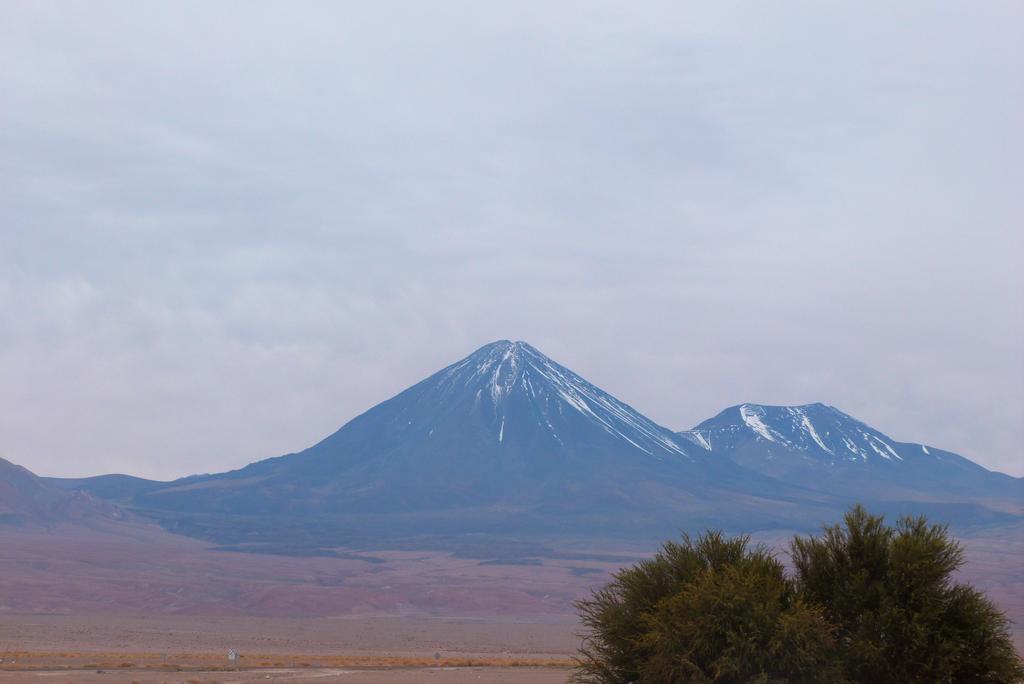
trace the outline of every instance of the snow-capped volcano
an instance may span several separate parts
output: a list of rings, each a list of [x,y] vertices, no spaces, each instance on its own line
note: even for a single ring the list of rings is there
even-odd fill
[[[254,463],[238,471],[191,479],[140,494],[135,501],[151,509],[210,512],[224,510],[249,514],[369,514],[478,508],[519,512],[560,511],[568,515],[636,511],[693,509],[720,496],[722,487],[745,487],[746,492],[777,489],[762,477],[707,454],[524,342],[502,340],[487,345],[355,418],[321,442],[301,452]]]

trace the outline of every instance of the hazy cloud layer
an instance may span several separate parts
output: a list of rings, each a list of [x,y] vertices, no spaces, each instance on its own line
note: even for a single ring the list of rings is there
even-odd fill
[[[0,11],[0,455],[44,474],[81,475],[118,471],[163,478],[233,467],[308,446],[376,403],[494,338],[524,339],[667,426],[684,429],[735,403],[830,403],[894,436],[952,449],[993,468],[1024,476],[1024,230],[1024,134],[1024,11],[1018,2],[877,3],[841,8],[830,3],[462,3],[50,3],[5,1]]]

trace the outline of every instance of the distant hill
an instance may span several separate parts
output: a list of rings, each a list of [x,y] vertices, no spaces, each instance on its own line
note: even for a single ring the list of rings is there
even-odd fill
[[[489,344],[357,417],[319,443],[303,451],[257,462],[235,471],[162,483],[119,475],[50,483],[120,502],[178,532],[213,540],[230,548],[304,554],[340,546],[432,546],[461,550],[478,545],[548,543],[557,538],[613,538],[650,541],[709,526],[735,530],[814,528],[859,499],[889,512],[920,511],[963,525],[1016,520],[1023,514],[1022,480],[992,472],[941,449],[897,442],[835,409],[818,404],[798,407],[735,406],[691,430],[675,434],[525,343],[505,340]]]
[[[0,458],[0,527],[51,526],[69,522],[101,518],[114,520],[123,518],[123,511],[114,505],[83,491],[68,491],[47,482],[21,466]]]
[[[123,474],[109,474],[82,478],[63,478],[45,477],[41,478],[45,483],[66,491],[86,491],[96,496],[106,500],[127,502],[144,493],[166,486],[167,482],[156,481]]]

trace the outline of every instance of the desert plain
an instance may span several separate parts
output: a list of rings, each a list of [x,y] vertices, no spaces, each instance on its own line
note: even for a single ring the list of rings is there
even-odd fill
[[[562,549],[562,557],[527,557],[496,562],[436,551],[350,550],[331,558],[253,554],[217,550],[206,542],[169,533],[150,523],[93,521],[5,533],[0,542],[0,682],[223,683],[232,682],[460,682],[563,683],[569,676],[580,630],[571,604],[605,581],[614,570],[643,555],[635,549]],[[1024,531],[1016,527],[980,529],[962,537],[970,561],[960,575],[985,590],[1016,622],[1016,642],[1024,647]],[[759,536],[759,540],[780,548],[787,535]],[[229,650],[239,653],[236,661],[228,661]]]
[[[432,551],[358,551],[338,557],[277,556],[214,550],[208,543],[168,533],[147,522],[89,522],[4,532],[0,547],[0,682],[248,682],[252,681],[327,682],[564,682],[579,638],[570,603],[623,561],[582,559],[497,563]],[[238,660],[228,661],[229,650],[238,652]]]
[[[7,615],[0,636],[4,645],[0,682],[204,682],[373,682],[565,682],[576,644],[575,625],[568,620],[535,622],[445,618],[264,618],[165,616],[122,617],[116,616]],[[238,651],[238,661],[230,662],[227,658],[228,650]]]

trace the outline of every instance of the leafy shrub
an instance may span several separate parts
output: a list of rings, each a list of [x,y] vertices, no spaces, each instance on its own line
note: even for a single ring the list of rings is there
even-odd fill
[[[686,682],[865,682],[885,684],[899,682],[1024,682],[1024,669],[1009,637],[1009,621],[984,595],[967,585],[953,583],[952,574],[963,565],[963,550],[942,525],[929,525],[924,517],[903,518],[893,528],[858,505],[845,516],[843,525],[827,526],[820,537],[796,537],[791,544],[794,576],[763,546],[751,547],[749,537],[726,538],[720,531],[664,544],[655,557],[617,572],[610,583],[576,604],[586,631],[573,678],[579,684],[670,684]]]
[[[886,525],[882,517],[872,515],[858,505],[845,515],[842,525],[827,526],[820,537],[796,537],[791,546],[798,590],[806,600],[823,606],[826,618],[836,625],[846,674],[852,681],[885,683],[908,682],[1014,682],[1024,679],[1024,671],[1009,636],[1009,621],[984,595],[968,585],[954,583],[952,574],[964,564],[963,548],[950,537],[946,526],[929,524],[924,517],[902,517],[893,528]]]
[[[750,548],[748,536],[728,539],[713,530],[694,540],[684,536],[682,545],[668,541],[654,558],[618,572],[611,583],[577,604],[583,623],[589,632],[579,656],[575,681],[588,684],[639,683],[783,681],[832,682],[838,677],[832,628],[824,619],[820,608],[803,603],[780,563],[762,546]]]

